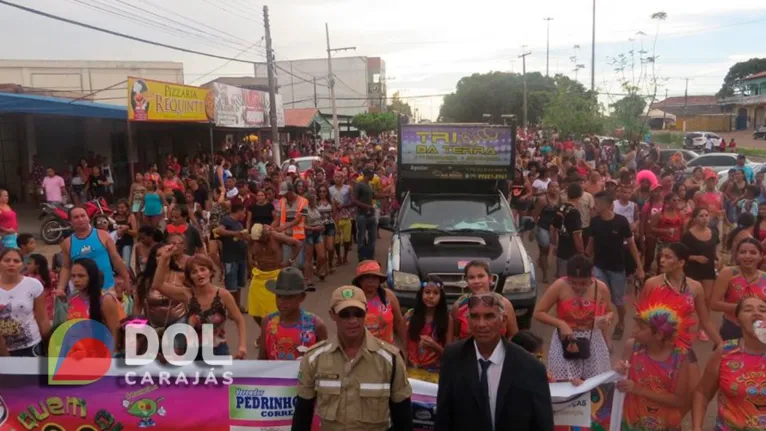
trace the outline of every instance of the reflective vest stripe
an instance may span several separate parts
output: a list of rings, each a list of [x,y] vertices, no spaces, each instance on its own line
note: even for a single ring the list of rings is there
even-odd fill
[[[298,224],[292,227],[292,237],[297,240],[305,240],[305,216]],[[286,198],[282,198],[280,204],[280,225],[284,225],[287,224],[286,218],[287,210],[287,202]],[[307,200],[300,196],[295,196],[298,201],[295,217],[298,218],[300,214],[307,204]]]

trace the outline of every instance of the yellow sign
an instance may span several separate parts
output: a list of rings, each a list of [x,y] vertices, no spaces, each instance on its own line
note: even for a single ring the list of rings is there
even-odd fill
[[[204,122],[215,121],[215,104],[214,93],[207,89],[179,84],[128,77],[128,117],[130,121],[167,122]]]

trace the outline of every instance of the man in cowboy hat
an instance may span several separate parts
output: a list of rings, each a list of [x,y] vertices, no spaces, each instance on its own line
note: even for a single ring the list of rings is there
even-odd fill
[[[399,349],[372,336],[365,328],[364,323],[368,299],[360,288],[353,286],[342,286],[334,291],[331,297],[330,314],[337,326],[337,336],[327,341],[316,344],[303,356],[298,377],[298,393],[292,425],[292,431],[310,431],[315,410],[320,419],[323,431],[383,431],[387,430],[412,431],[411,387],[407,378],[405,364]]]
[[[258,360],[295,360],[301,357],[315,344],[327,339],[327,329],[321,318],[303,309],[300,305],[306,297],[306,292],[314,292],[315,288],[307,286],[301,271],[294,267],[289,267],[282,270],[275,281],[271,279],[265,283],[266,289],[276,296],[276,304],[278,311],[267,316],[264,320],[258,342],[259,349]]]

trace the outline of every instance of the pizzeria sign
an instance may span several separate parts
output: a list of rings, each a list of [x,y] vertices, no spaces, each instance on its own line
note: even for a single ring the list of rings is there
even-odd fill
[[[166,82],[150,80],[141,78],[128,77],[128,120],[133,121],[156,122],[209,122],[215,120],[215,98],[213,92],[204,88]]]

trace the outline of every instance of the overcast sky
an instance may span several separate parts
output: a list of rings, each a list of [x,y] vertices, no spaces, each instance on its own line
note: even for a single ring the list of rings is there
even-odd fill
[[[451,92],[460,78],[477,72],[502,71],[521,72],[522,45],[532,52],[527,58],[527,71],[545,72],[546,23],[542,18],[550,16],[550,74],[561,73],[574,77],[572,55],[584,66],[576,75],[589,88],[591,69],[591,0],[548,0],[525,2],[493,0],[454,1],[414,0],[281,0],[269,5],[274,49],[279,60],[323,57],[326,53],[324,22],[329,23],[333,46],[356,46],[355,55],[382,57],[386,61],[389,95],[397,91],[426,118],[436,119],[441,101],[439,95]],[[670,96],[683,96],[686,76],[690,78],[689,95],[715,94],[731,64],[753,57],[766,57],[762,36],[766,23],[766,2],[750,0],[597,0],[595,82],[605,104],[619,97],[620,85],[609,59],[642,46],[649,54],[656,49],[656,72]],[[264,61],[262,1],[236,0],[133,0],[125,3],[114,0],[9,0],[32,8],[152,40],[241,59]],[[201,84],[218,76],[239,76],[252,74],[252,66],[173,51],[115,37],[41,17],[0,5],[0,26],[3,36],[0,59],[159,60],[183,62],[187,83]],[[652,12],[665,11],[668,19],[659,23],[650,19]]]

